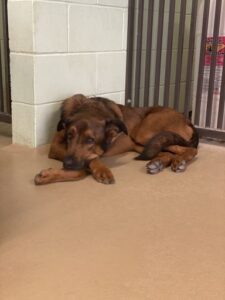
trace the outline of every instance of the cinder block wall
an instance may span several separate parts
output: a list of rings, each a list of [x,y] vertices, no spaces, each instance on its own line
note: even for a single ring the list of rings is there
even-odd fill
[[[8,5],[9,29],[10,57],[12,100],[13,136],[13,142],[36,147],[49,142],[55,128],[59,113],[59,109],[62,99],[76,93],[83,93],[89,95],[103,95],[115,100],[120,103],[124,103],[127,22],[127,12],[128,0],[53,0],[27,1],[9,0]]]

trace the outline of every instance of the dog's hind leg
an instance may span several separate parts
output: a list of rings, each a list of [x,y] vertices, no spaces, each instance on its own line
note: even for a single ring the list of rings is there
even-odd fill
[[[148,174],[156,174],[163,170],[164,168],[168,167],[171,163],[175,156],[175,155],[169,152],[160,152],[159,154],[148,163],[147,162],[146,169]]]
[[[163,170],[164,168],[170,166],[171,164],[171,169],[175,172],[181,172],[185,171],[187,163],[188,162],[192,160],[197,154],[197,150],[196,148],[177,146],[179,145],[174,145],[166,148],[166,150],[171,152],[161,152],[146,165],[147,173],[152,174],[156,174]]]
[[[175,145],[188,146],[189,142],[176,133],[168,131],[164,131],[157,134],[150,139],[146,144],[142,153],[137,157],[136,156],[136,160],[150,160],[157,156],[160,152],[165,151],[167,147],[171,145]]]
[[[171,169],[175,172],[181,172],[185,170],[186,168],[187,162],[191,161],[196,155],[197,155],[198,151],[196,148],[188,147],[183,147],[178,145],[174,145],[173,146],[169,146],[166,150],[171,152],[175,154],[175,155],[171,162]]]

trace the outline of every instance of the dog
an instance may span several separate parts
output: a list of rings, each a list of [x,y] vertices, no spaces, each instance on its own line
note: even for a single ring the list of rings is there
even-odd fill
[[[63,162],[63,168],[58,170],[56,169],[49,169],[43,170],[35,176],[34,183],[38,185],[62,181],[73,181],[81,179],[90,174],[100,183],[111,184],[115,182],[114,176],[111,171],[100,159],[100,157],[112,156],[130,151],[134,151],[138,153],[137,160],[148,160],[146,167],[147,173],[152,174],[157,174],[165,168],[171,166],[172,171],[177,172],[185,171],[187,163],[193,159],[197,154],[197,149],[199,141],[199,137],[196,129],[190,121],[182,114],[170,108],[160,106],[139,108],[120,105],[108,99],[100,97],[87,97],[81,94],[77,94],[65,100],[62,105],[61,114],[61,118],[57,126],[57,131],[50,146],[49,157]]]

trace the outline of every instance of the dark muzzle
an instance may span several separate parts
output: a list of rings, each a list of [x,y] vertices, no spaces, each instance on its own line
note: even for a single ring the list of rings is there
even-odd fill
[[[84,169],[85,165],[85,162],[81,160],[80,161],[76,160],[73,156],[69,156],[65,157],[65,158],[63,162],[63,168],[67,170],[79,170]]]

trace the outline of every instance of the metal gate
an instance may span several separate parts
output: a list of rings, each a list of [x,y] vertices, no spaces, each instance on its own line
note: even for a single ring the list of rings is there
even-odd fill
[[[7,15],[7,1],[5,0],[1,0],[0,3],[0,121],[9,122],[11,122],[11,108],[10,89],[9,66],[9,59],[8,38]]]
[[[213,35],[209,38],[208,29],[210,14],[210,0],[129,0],[126,79],[126,86],[125,101],[127,105],[138,106],[161,105],[172,107],[182,112],[188,117],[192,117],[194,124],[198,127],[201,136],[225,140],[225,60],[219,70],[217,66],[218,56],[224,60],[225,36],[224,40],[224,48],[218,52],[218,47],[221,43],[219,32],[223,0],[215,0],[213,28]],[[206,75],[206,62],[207,58],[209,62],[207,69],[208,79]],[[201,31],[198,38],[196,27]],[[215,94],[215,83],[217,79],[217,91]],[[222,78],[218,80],[218,69]],[[202,12],[198,13],[201,8]]]

